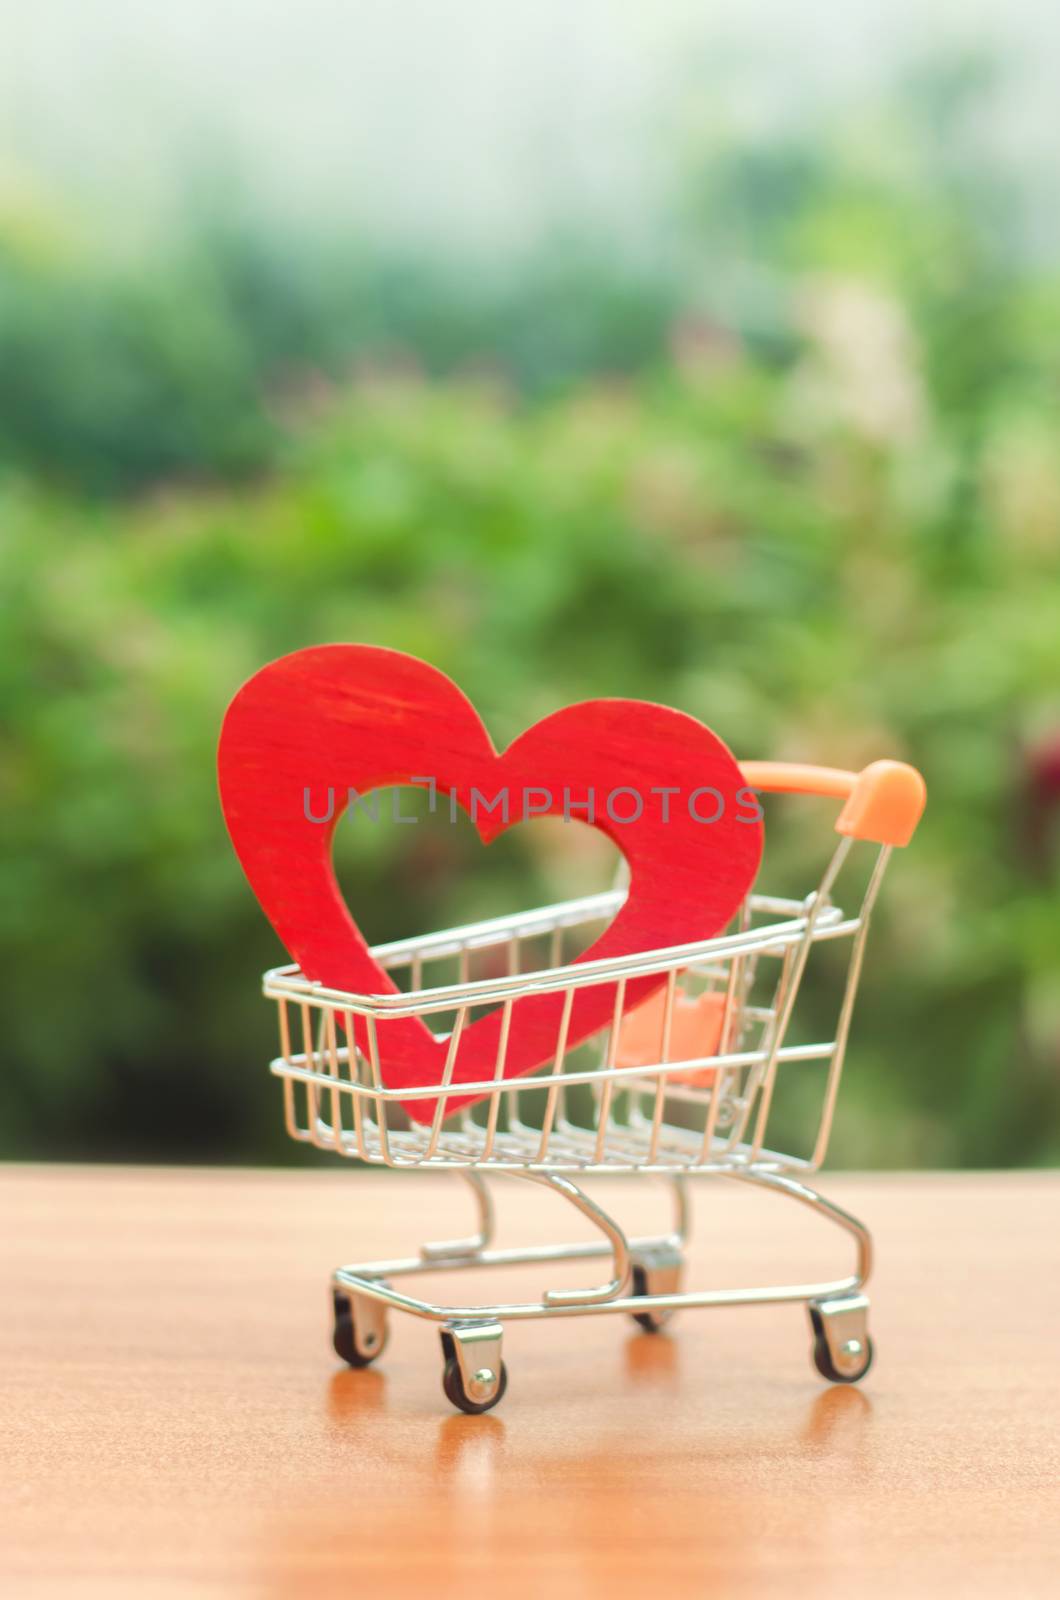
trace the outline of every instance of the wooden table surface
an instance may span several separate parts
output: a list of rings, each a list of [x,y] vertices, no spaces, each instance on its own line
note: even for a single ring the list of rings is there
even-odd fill
[[[622,1317],[516,1324],[505,1336],[511,1386],[498,1411],[476,1419],[453,1412],[441,1394],[438,1336],[429,1323],[398,1316],[379,1368],[349,1372],[330,1354],[325,1286],[338,1261],[406,1253],[423,1238],[467,1231],[467,1196],[454,1180],[418,1174],[1,1167],[3,1316],[0,1320],[0,1590],[8,1597],[362,1596],[719,1594],[727,1596],[1054,1596],[1060,1589],[1060,1175],[825,1177],[821,1188],[870,1222],[879,1248],[873,1314],[878,1363],[862,1388],[826,1387],[811,1369],[805,1311],[795,1305],[686,1313],[660,1338],[640,1334]],[[846,1242],[800,1208],[710,1180],[702,1184],[692,1269],[702,1281],[754,1282],[846,1271]],[[554,1197],[510,1181],[497,1183],[501,1225],[513,1240],[582,1236]],[[593,1190],[640,1232],[662,1225],[659,1186],[611,1182]],[[571,1277],[534,1269],[480,1276],[484,1292],[531,1293]]]

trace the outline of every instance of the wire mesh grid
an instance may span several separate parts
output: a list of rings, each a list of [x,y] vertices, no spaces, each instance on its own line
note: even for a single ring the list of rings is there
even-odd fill
[[[327,989],[288,966],[265,974],[264,993],[278,1003],[281,1052],[270,1068],[283,1081],[287,1129],[293,1138],[346,1157],[393,1166],[547,1172],[814,1171],[825,1156],[868,919],[890,851],[880,848],[857,912],[846,915],[831,894],[852,842],[842,839],[815,890],[800,901],[752,893],[723,937],[601,962],[573,961],[572,946],[584,947],[611,919],[625,895],[620,890],[376,947],[373,958],[400,985],[398,994],[366,995]],[[831,1036],[817,1043],[790,1043],[791,1024],[807,962],[815,946],[844,941],[847,973]],[[434,1081],[413,1089],[388,1081],[387,1028],[407,1017],[420,1017],[439,1038],[444,1065]],[[554,1045],[543,1065],[523,1077],[504,1077],[509,1043],[522,1000],[545,993],[560,997]],[[769,1140],[777,1083],[815,1062],[824,1068],[820,1093],[809,1097],[811,1124],[800,1156],[772,1148]],[[453,1081],[461,1036],[469,1025],[492,1010],[501,1012],[493,1074],[476,1082]],[[658,980],[659,1046],[630,1060],[626,1029],[637,1008],[626,1004],[630,982],[650,976]],[[600,985],[609,992],[610,1025],[588,1041],[567,1047],[574,995]],[[717,1025],[708,1052],[675,1047],[675,1008],[703,998]],[[410,1118],[409,1107],[418,1100],[429,1120]]]

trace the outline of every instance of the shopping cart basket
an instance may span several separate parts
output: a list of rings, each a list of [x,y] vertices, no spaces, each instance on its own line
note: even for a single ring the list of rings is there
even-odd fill
[[[476,1414],[497,1405],[507,1385],[501,1337],[506,1320],[624,1312],[653,1332],[678,1308],[796,1301],[809,1308],[815,1367],[830,1382],[853,1383],[865,1376],[874,1355],[867,1324],[871,1240],[865,1225],[809,1187],[828,1145],[869,918],[892,847],[908,843],[924,806],[924,781],[901,762],[876,762],[859,774],[774,763],[744,763],[745,782],[756,789],[842,798],[838,843],[817,886],[800,901],[751,892],[724,936],[608,960],[564,964],[571,945],[610,920],[623,899],[621,890],[377,947],[373,958],[407,987],[389,995],[347,993],[307,981],[295,966],[267,972],[263,992],[278,1003],[281,1053],[271,1066],[283,1085],[287,1129],[293,1138],[346,1157],[400,1169],[452,1170],[464,1175],[477,1204],[479,1228],[474,1238],[424,1246],[415,1258],[342,1266],[333,1274],[334,1349],[353,1368],[374,1362],[385,1346],[390,1308],[440,1324],[446,1396],[459,1408]],[[687,1180],[698,1175],[730,1178],[797,1200],[853,1237],[854,1271],[832,1281],[743,1289],[685,1290],[682,1255],[691,1216]],[[441,1305],[404,1293],[393,1284],[422,1272],[611,1257],[608,1282],[591,1287],[549,1289],[537,1300],[501,1305]],[[547,1187],[567,1200],[603,1235],[597,1242],[518,1249],[493,1248],[494,1216],[486,1178],[498,1172]],[[662,1175],[673,1186],[674,1226],[665,1236],[631,1237],[579,1187],[579,1179],[617,1173]],[[841,947],[845,971],[832,1038],[819,1044],[788,1042],[801,982],[812,952],[825,944]],[[392,1018],[423,1017],[449,1045],[439,1080],[418,1089],[387,1086],[386,1026]],[[522,997],[562,994],[554,1052],[536,1074],[504,1079],[505,1051],[513,1009]],[[807,1152],[797,1156],[770,1147],[769,1136],[778,1080],[818,1062],[823,1080]],[[495,1072],[481,1082],[452,1084],[458,1039],[472,1018],[498,1007],[502,1015]],[[567,1050],[567,1025],[576,991],[598,984],[613,992],[612,1022],[604,1038]],[[878,847],[856,913],[845,912],[832,896],[857,840]],[[650,974],[661,980],[657,998],[627,1012],[626,985]],[[415,1099],[431,1102],[430,1119],[414,1121],[405,1108]]]

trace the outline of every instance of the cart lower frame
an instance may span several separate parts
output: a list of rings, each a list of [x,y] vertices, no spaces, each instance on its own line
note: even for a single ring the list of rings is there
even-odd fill
[[[336,1352],[352,1366],[367,1366],[381,1354],[387,1341],[390,1308],[439,1324],[445,1366],[443,1382],[448,1397],[463,1410],[480,1413],[499,1403],[508,1382],[503,1357],[503,1323],[571,1315],[626,1313],[648,1332],[658,1332],[676,1310],[794,1302],[806,1305],[811,1323],[813,1361],[820,1374],[831,1382],[853,1383],[865,1376],[874,1355],[868,1328],[869,1299],[864,1292],[872,1267],[872,1238],[862,1222],[803,1182],[781,1173],[749,1169],[714,1174],[794,1200],[851,1236],[855,1246],[854,1271],[839,1279],[753,1288],[688,1290],[681,1288],[692,1208],[685,1176],[670,1176],[675,1226],[666,1234],[628,1238],[617,1222],[564,1174],[508,1173],[550,1188],[576,1207],[604,1236],[598,1241],[506,1249],[494,1248],[495,1214],[490,1190],[479,1171],[462,1172],[476,1201],[478,1229],[472,1237],[424,1244],[416,1257],[341,1266],[332,1277]],[[436,1303],[400,1291],[391,1280],[450,1271],[570,1262],[611,1257],[611,1279],[597,1287],[546,1290],[539,1300],[479,1307]]]

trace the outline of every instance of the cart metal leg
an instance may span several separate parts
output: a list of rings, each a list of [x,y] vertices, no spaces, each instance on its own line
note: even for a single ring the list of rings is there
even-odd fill
[[[688,1291],[681,1288],[690,1215],[684,1176],[673,1178],[674,1229],[666,1235],[628,1239],[618,1224],[565,1175],[524,1172],[505,1174],[547,1186],[571,1204],[602,1234],[600,1241],[511,1249],[493,1249],[494,1213],[487,1185],[480,1172],[462,1172],[475,1197],[479,1228],[470,1238],[423,1245],[417,1257],[340,1267],[332,1277],[336,1353],[351,1366],[364,1366],[379,1357],[387,1341],[387,1310],[399,1310],[439,1324],[443,1351],[445,1394],[458,1408],[475,1413],[489,1410],[501,1400],[508,1381],[502,1355],[503,1322],[600,1313],[629,1313],[646,1331],[657,1332],[676,1310],[799,1301],[807,1306],[813,1335],[813,1361],[819,1373],[830,1382],[854,1383],[866,1375],[874,1355],[867,1324],[869,1300],[863,1291],[872,1267],[871,1238],[864,1224],[802,1182],[785,1174],[749,1168],[714,1174],[793,1199],[851,1236],[856,1250],[854,1272],[842,1279],[752,1289]],[[498,1305],[445,1305],[404,1294],[391,1280],[431,1272],[595,1259],[611,1257],[611,1273],[606,1282],[589,1288],[546,1290],[538,1300]]]

